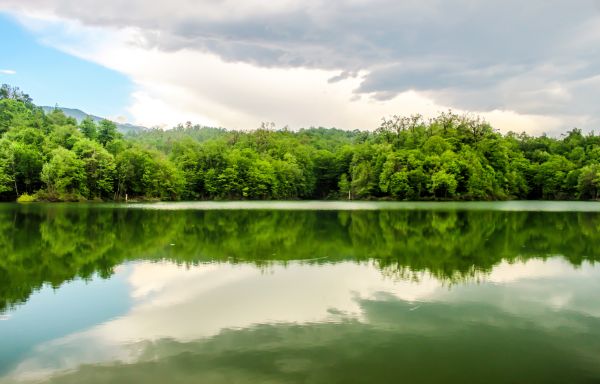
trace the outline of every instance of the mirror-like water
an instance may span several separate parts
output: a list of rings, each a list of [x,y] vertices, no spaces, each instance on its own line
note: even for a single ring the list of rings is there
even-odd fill
[[[318,203],[313,211],[307,203],[220,203],[137,205],[0,205],[0,382],[104,383],[135,382],[153,383],[360,382],[457,383],[472,382],[509,383],[587,383],[600,381],[600,231],[600,213],[595,203],[463,203],[462,204]]]

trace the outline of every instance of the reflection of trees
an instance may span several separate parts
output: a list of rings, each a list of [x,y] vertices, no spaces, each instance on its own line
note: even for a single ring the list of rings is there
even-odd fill
[[[0,309],[26,300],[30,293],[45,283],[55,286],[75,277],[90,278],[95,272],[104,277],[110,276],[114,267],[127,260],[168,260],[184,264],[195,264],[205,262],[249,262],[259,264],[297,260],[314,263],[372,259],[385,274],[400,278],[413,278],[424,271],[444,280],[455,281],[475,278],[503,260],[511,262],[536,257],[562,255],[575,266],[585,260],[600,261],[600,213],[557,213],[478,211],[171,211],[124,209],[111,209],[104,206],[32,205],[19,207],[5,206],[0,211],[0,249],[5,250],[0,262]]]

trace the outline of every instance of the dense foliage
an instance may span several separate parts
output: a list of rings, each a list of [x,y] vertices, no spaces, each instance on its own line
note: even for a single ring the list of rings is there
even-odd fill
[[[600,215],[596,213],[469,211],[290,211],[248,210],[210,211],[122,209],[103,205],[85,204],[76,206],[51,204],[31,205],[4,204],[0,208],[0,247],[6,256],[0,259],[0,312],[27,299],[32,292],[46,283],[56,287],[73,278],[91,278],[95,273],[105,278],[111,276],[115,266],[131,260],[166,260],[180,264],[193,265],[210,262],[250,263],[266,269],[271,263],[304,262],[308,263],[371,262],[385,274],[397,278],[419,278],[419,274],[425,273],[450,284],[461,281],[481,278],[502,261],[513,262],[560,255],[572,265],[600,261]]]
[[[0,95],[0,198],[4,200],[83,200],[88,199],[117,200],[132,198],[173,200],[184,199],[385,199],[412,200],[449,199],[481,200],[500,199],[598,199],[600,195],[600,137],[573,129],[558,139],[545,136],[537,137],[512,133],[501,135],[482,119],[446,113],[428,121],[418,116],[409,118],[397,117],[385,120],[375,132],[314,128],[291,131],[287,129],[275,130],[271,124],[264,124],[258,129],[246,132],[186,125],[166,131],[155,129],[125,136],[119,133],[115,124],[106,119],[98,124],[89,119],[80,123],[57,110],[46,114],[32,103],[31,99],[16,88],[1,86]]]

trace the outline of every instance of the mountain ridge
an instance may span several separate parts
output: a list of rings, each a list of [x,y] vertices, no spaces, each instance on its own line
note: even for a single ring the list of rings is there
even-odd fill
[[[75,108],[58,107],[44,106],[40,106],[46,114],[56,109],[60,110],[67,116],[76,119],[79,124],[81,121],[88,117],[97,123],[105,118],[89,114],[79,109]],[[148,128],[143,126],[136,125],[128,123],[122,123],[114,122],[117,126],[118,131],[124,134],[129,134],[142,132],[148,130]]]

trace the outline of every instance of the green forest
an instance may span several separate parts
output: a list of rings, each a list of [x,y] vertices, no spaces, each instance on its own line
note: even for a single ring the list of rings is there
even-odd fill
[[[600,136],[574,128],[557,138],[546,136],[533,137],[524,133],[501,134],[481,118],[445,112],[432,119],[415,116],[385,118],[375,131],[348,131],[332,128],[276,129],[272,123],[264,123],[256,130],[242,131],[196,126],[189,123],[169,130],[153,129],[122,135],[112,121],[104,120],[97,123],[90,119],[78,122],[57,109],[46,114],[28,95],[14,87],[3,85],[0,89],[0,200],[9,201],[106,201],[130,199],[148,200],[275,199],[498,200],[510,199],[589,200],[600,198]]]

